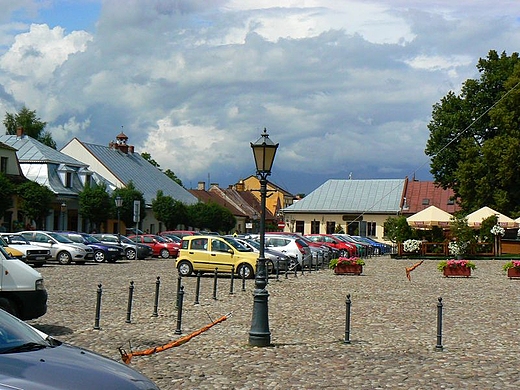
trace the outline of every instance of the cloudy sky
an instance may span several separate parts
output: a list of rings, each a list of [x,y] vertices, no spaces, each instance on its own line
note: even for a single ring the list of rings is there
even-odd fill
[[[292,193],[309,193],[330,178],[402,178],[415,175],[419,180],[430,180],[429,162],[424,152],[432,106],[451,90],[458,92],[464,79],[477,78],[476,62],[493,50],[509,54],[520,49],[520,2],[516,0],[413,0],[377,0],[373,1],[321,0],[0,0],[0,117],[16,112],[25,105],[44,120],[60,148],[74,137],[106,146],[122,129],[137,152],[149,152],[162,168],[173,170],[189,189],[201,181],[217,182],[222,188],[254,173],[254,164],[249,143],[256,140],[266,127],[271,139],[280,144],[271,179]]]

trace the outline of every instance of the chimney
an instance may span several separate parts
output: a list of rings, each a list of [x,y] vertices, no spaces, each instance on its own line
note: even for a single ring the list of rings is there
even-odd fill
[[[245,186],[243,180],[241,180],[235,185],[237,186],[235,188],[237,192],[243,192],[245,190]]]
[[[21,127],[17,127],[17,132],[16,134],[18,138],[23,138],[24,134],[24,130],[23,127],[19,126]]]
[[[128,148],[128,152],[131,154],[135,153],[134,152],[134,147],[133,145],[129,145]]]
[[[122,132],[120,134],[116,136],[116,143],[114,144],[114,148],[128,155],[129,147],[127,144],[128,137]]]
[[[199,181],[198,184],[197,189],[203,191],[205,190],[205,182],[203,181]]]
[[[219,184],[214,182],[215,183],[211,183],[210,186],[210,188],[215,187],[215,188],[219,188]]]

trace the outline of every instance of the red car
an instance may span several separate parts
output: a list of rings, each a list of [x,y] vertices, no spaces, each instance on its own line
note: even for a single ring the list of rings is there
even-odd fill
[[[358,255],[356,245],[354,244],[343,241],[336,237],[332,235],[326,234],[308,234],[304,236],[315,242],[318,242],[323,244],[337,249],[342,252],[346,252],[345,255],[348,254],[349,257],[356,256]]]
[[[130,239],[134,241],[151,247],[152,249],[152,255],[166,259],[170,257],[177,257],[179,252],[179,248],[177,244],[172,242],[167,241],[166,239],[160,236],[152,234],[140,234],[138,235],[132,235],[128,237]]]

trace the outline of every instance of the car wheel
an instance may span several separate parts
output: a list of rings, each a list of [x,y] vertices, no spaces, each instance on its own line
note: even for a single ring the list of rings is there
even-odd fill
[[[127,260],[135,260],[136,258],[136,252],[134,249],[128,248],[125,253],[125,258],[126,256]]]
[[[178,271],[181,276],[186,277],[191,275],[193,271],[193,267],[191,263],[189,261],[183,260],[178,265]]]
[[[238,266],[237,273],[241,278],[245,277],[243,278],[249,279],[254,277],[254,271],[250,264],[242,264]]]
[[[17,317],[19,316],[18,310],[16,306],[13,302],[6,298],[0,298],[0,309],[2,309],[7,312]]]
[[[95,262],[100,263],[104,262],[106,259],[106,257],[103,251],[99,250],[98,250],[94,252],[94,258]]]
[[[63,252],[59,252],[57,256],[57,262],[58,260],[59,264],[66,265],[71,263],[72,258],[70,254],[71,253],[69,253],[65,251],[61,251]]]
[[[160,254],[161,258],[166,259],[168,259],[170,257],[170,253],[169,253],[168,249],[162,249],[160,252]]]

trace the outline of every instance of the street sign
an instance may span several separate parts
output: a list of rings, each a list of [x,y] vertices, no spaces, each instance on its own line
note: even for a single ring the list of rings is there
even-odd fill
[[[278,228],[280,229],[284,229],[285,227],[285,222],[281,221],[283,222],[278,222]]]
[[[140,201],[138,200],[134,200],[133,217],[133,222],[138,223],[140,220]]]

